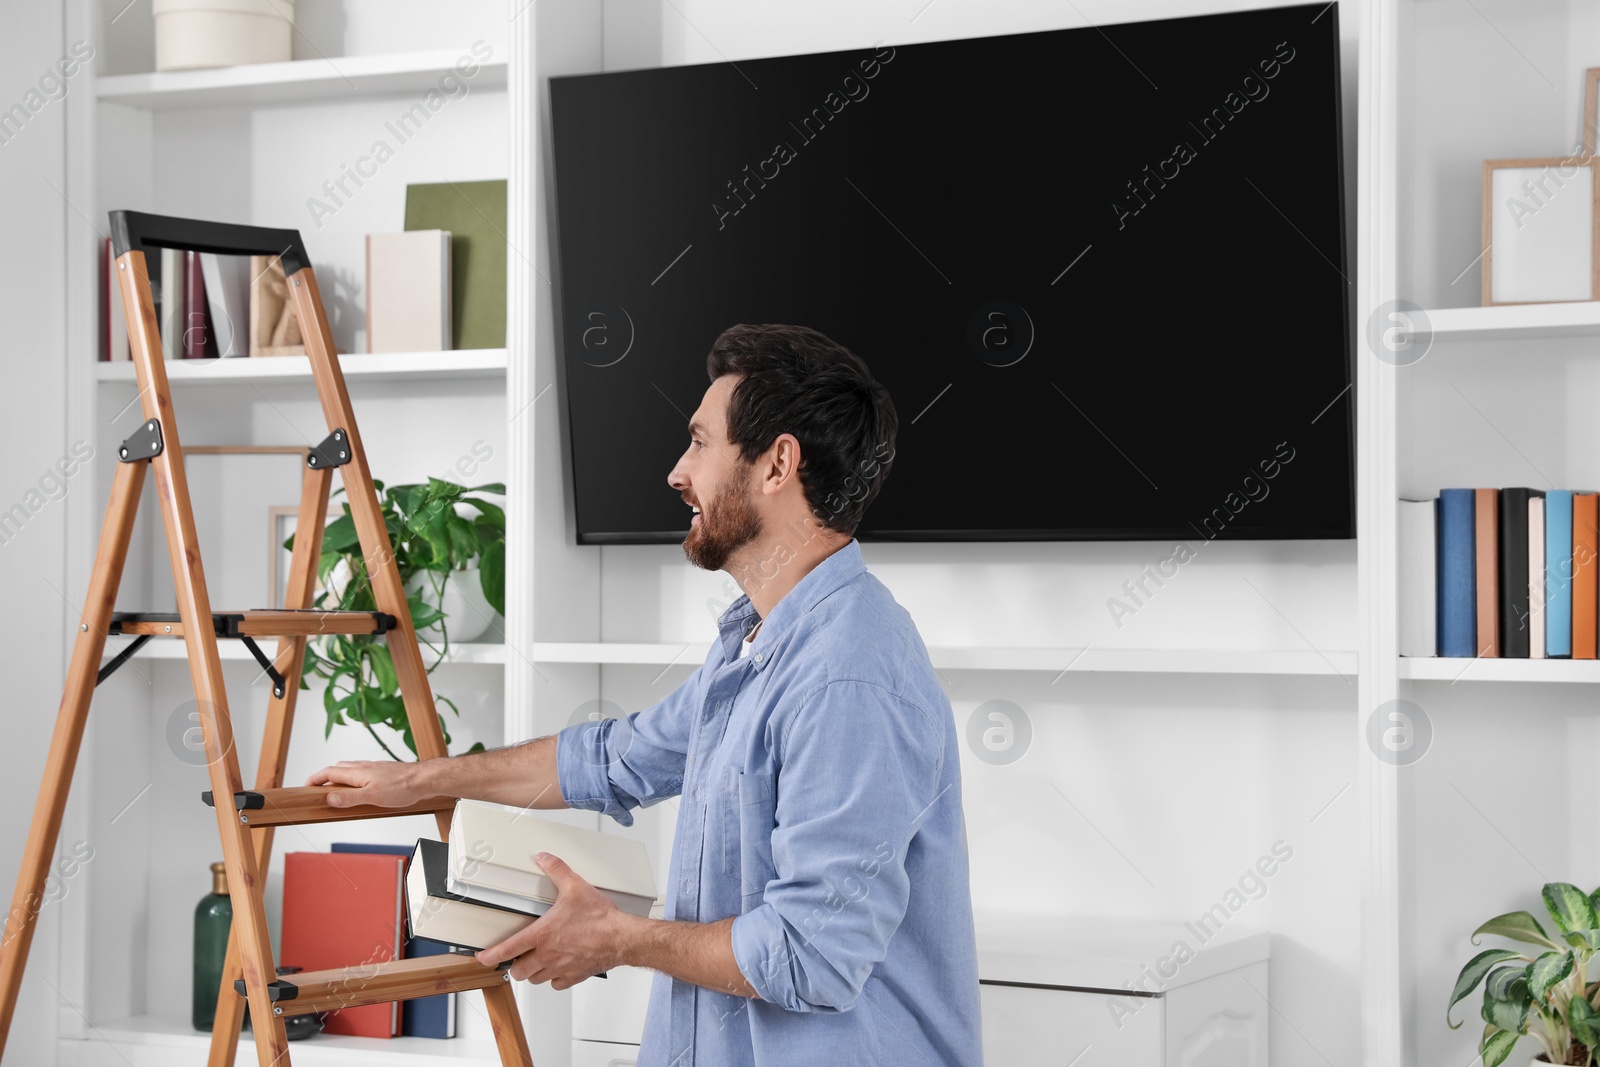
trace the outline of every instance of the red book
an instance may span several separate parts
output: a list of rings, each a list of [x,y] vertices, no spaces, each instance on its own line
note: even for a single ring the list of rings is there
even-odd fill
[[[200,254],[193,251],[185,251],[183,256],[184,268],[183,284],[185,316],[182,344],[183,358],[190,359],[216,357],[217,351],[211,328]]]
[[[401,958],[405,934],[403,896],[405,857],[394,854],[293,852],[285,854],[283,889],[280,964],[312,971],[348,969],[353,983],[358,983],[365,966]],[[388,1038],[400,1034],[400,1002],[342,1008],[326,1015],[323,1026],[326,1033]]]

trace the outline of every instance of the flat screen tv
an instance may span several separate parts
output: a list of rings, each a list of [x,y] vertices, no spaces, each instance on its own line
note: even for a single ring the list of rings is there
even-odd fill
[[[891,393],[901,422],[892,472],[857,532],[863,540],[1060,540],[1352,538],[1354,394],[1349,312],[1353,290],[1344,223],[1337,5],[1322,3],[1136,23],[551,78],[561,369],[579,543],[679,542],[690,514],[665,478],[688,441],[687,423],[708,385],[704,360],[716,336],[734,323],[791,323],[814,327],[859,355]]]

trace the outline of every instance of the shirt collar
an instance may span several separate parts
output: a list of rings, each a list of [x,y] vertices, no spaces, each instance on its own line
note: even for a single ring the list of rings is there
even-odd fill
[[[848,543],[818,563],[777,603],[763,622],[747,658],[759,672],[771,661],[770,649],[789,625],[831,594],[866,571],[858,540],[853,537]],[[739,643],[760,618],[746,594],[742,595],[727,608],[719,619],[719,640],[728,664],[739,660]]]

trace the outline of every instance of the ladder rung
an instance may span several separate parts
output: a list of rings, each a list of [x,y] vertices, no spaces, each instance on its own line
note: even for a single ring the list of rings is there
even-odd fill
[[[323,610],[319,609],[251,609],[237,612],[212,611],[213,631],[220,638],[300,636],[317,636],[323,634],[383,634],[397,626],[395,616],[382,612]],[[186,631],[177,612],[115,612],[108,633],[117,634],[183,637]]]
[[[384,807],[373,805],[356,805],[348,807],[331,807],[324,799],[329,792],[347,787],[303,786],[244,791],[234,795],[234,805],[248,824],[254,827],[306,824],[320,822],[338,822],[416,814],[451,813],[454,809],[455,799],[443,797],[430,797],[405,807]],[[213,794],[208,790],[200,794],[204,803],[214,806]]]
[[[439,994],[486,988],[509,980],[509,960],[494,968],[484,965],[471,955],[451,954],[354,965],[338,969],[295,973],[279,985],[273,1001],[285,1017],[425,997]],[[235,981],[235,990],[245,993],[243,979]]]

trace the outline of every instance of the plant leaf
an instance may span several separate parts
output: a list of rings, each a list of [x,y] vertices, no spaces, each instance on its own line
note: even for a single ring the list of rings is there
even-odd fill
[[[1462,1024],[1449,1022],[1449,1014],[1451,1009],[1474,990],[1494,966],[1507,960],[1519,958],[1520,954],[1513,950],[1503,949],[1489,949],[1472,958],[1462,969],[1457,979],[1453,993],[1447,1009],[1447,1023],[1451,1029],[1458,1029]]]
[[[1574,931],[1565,935],[1567,943],[1578,948],[1586,948],[1592,951],[1600,949],[1600,929]]]
[[[505,483],[497,482],[495,483],[486,483],[475,486],[469,487],[464,491],[473,492],[486,492],[504,496],[505,494]]]
[[[1569,1005],[1568,1021],[1574,1037],[1592,1050],[1600,1041],[1600,1014],[1590,1005],[1585,997],[1574,995]]]
[[[1559,930],[1563,935],[1579,931],[1593,930],[1600,926],[1600,919],[1588,896],[1576,887],[1567,883],[1552,882],[1544,885],[1542,892],[1543,899]]]
[[[1574,961],[1573,953],[1569,951],[1562,953],[1552,951],[1542,954],[1534,960],[1527,970],[1529,996],[1542,1004],[1550,987],[1569,976],[1572,972]]]
[[[505,575],[505,545],[503,540],[485,548],[480,558],[479,569],[480,585],[485,597],[494,609],[503,616],[505,612],[504,581]]]
[[[1526,1031],[1527,1019],[1531,1001],[1527,999],[1516,1001],[1496,999],[1490,995],[1486,985],[1481,1015],[1485,1022],[1520,1035]]]
[[[1479,1047],[1479,1053],[1484,1067],[1498,1067],[1507,1058],[1520,1035],[1507,1030],[1495,1029],[1491,1024],[1486,1030]]]
[[[472,497],[463,497],[459,503],[477,508],[482,514],[478,522],[486,521],[503,531],[505,527],[505,515],[502,508],[487,501]]]
[[[1536,919],[1528,911],[1518,911],[1498,916],[1487,921],[1473,932],[1471,940],[1476,946],[1478,936],[1487,933],[1541,946],[1558,951],[1563,951],[1567,947],[1550,939]]]
[[[1528,968],[1524,966],[1498,966],[1490,972],[1485,984],[1486,995],[1494,1000],[1516,1003],[1531,998],[1527,973]]]
[[[358,550],[359,538],[352,518],[349,512],[327,525],[323,533],[323,553],[342,553],[354,549]]]

